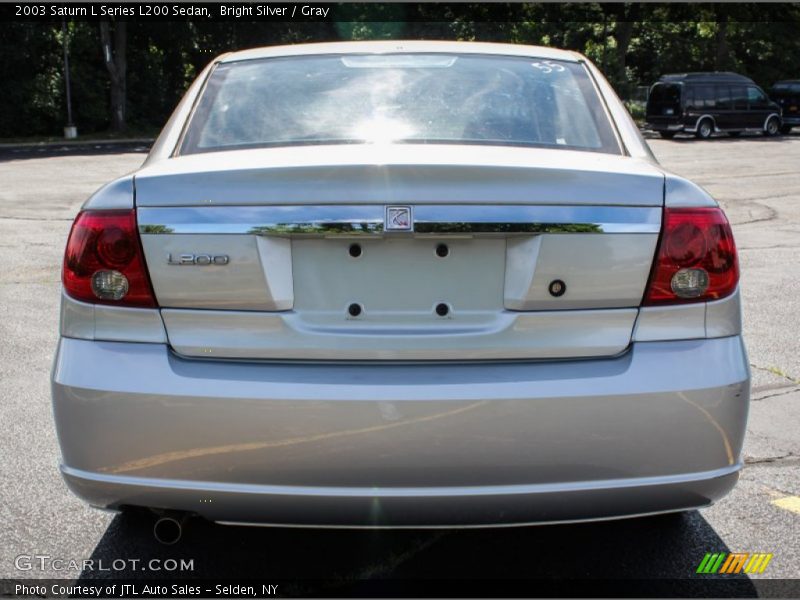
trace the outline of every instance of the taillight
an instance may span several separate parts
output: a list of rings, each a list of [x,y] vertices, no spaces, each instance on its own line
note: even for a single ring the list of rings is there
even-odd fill
[[[660,241],[643,304],[648,305],[673,304],[714,300],[730,295],[735,290],[739,278],[737,254],[730,226],[722,210],[715,208],[665,208]]]
[[[81,301],[121,306],[156,307],[156,302],[146,269],[137,229],[135,211],[131,209],[122,211],[112,210],[84,211],[78,215],[72,227],[65,252],[62,277],[64,289],[69,296]]]

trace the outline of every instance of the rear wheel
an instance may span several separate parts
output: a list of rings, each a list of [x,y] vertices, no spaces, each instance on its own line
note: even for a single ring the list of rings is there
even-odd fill
[[[786,125],[782,125],[780,129],[780,133],[786,135],[790,133],[792,129],[792,126]]]
[[[659,134],[663,139],[673,139],[675,135],[676,132],[670,131],[660,131]]]
[[[774,137],[780,133],[781,126],[779,121],[777,117],[770,117],[766,123],[764,132],[766,136],[770,137]]]
[[[713,123],[710,119],[706,118],[701,120],[698,124],[696,132],[696,136],[700,139],[709,139],[713,132]]]

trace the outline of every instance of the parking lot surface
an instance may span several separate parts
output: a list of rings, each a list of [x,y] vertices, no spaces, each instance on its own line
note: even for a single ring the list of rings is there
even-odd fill
[[[60,264],[70,223],[84,199],[100,185],[137,167],[145,157],[138,146],[109,151],[20,152],[0,155],[0,248],[4,257],[0,271],[0,420],[4,424],[0,444],[0,578],[55,577],[75,578],[154,576],[131,569],[120,572],[20,569],[17,556],[40,554],[71,560],[177,558],[193,559],[194,571],[177,575],[233,578],[261,576],[350,580],[369,578],[424,579],[633,578],[690,579],[706,552],[767,552],[775,555],[764,574],[753,577],[754,592],[762,578],[800,578],[800,274],[800,134],[773,139],[756,136],[700,142],[692,139],[648,140],[663,166],[702,185],[723,205],[732,223],[741,258],[745,330],[753,373],[752,405],[745,449],[746,466],[736,490],[713,507],[686,515],[578,525],[459,531],[369,531],[252,529],[196,523],[177,546],[159,546],[152,538],[149,521],[92,510],[70,494],[58,474],[58,448],[51,415],[48,378],[57,337]]]

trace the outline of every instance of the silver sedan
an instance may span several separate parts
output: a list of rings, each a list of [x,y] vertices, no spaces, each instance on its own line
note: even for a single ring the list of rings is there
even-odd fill
[[[73,225],[64,260],[60,339],[52,377],[53,404],[66,483],[83,500],[102,508],[147,507],[166,514],[193,514],[221,523],[375,527],[486,526],[602,519],[691,509],[711,504],[732,489],[739,475],[751,380],[742,337],[736,249],[726,216],[702,188],[660,168],[621,102],[596,67],[577,53],[537,47],[470,43],[372,42],[273,47],[233,53],[215,59],[186,93],[140,170],[108,184],[88,200]]]

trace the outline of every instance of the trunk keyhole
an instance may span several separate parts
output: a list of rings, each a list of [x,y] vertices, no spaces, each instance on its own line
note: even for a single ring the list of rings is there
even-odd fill
[[[449,249],[447,245],[447,244],[442,243],[437,245],[436,248],[435,252],[438,257],[443,258],[448,256],[449,254]]]
[[[354,243],[349,246],[349,255],[354,258],[359,258],[362,254],[362,249],[361,245],[357,243]]]
[[[348,312],[351,317],[357,317],[361,315],[362,311],[362,306],[357,303],[351,303],[348,307]]]
[[[449,306],[445,303],[439,303],[435,308],[436,314],[441,317],[444,317],[448,315],[450,310]]]

